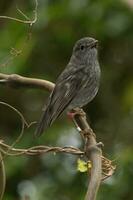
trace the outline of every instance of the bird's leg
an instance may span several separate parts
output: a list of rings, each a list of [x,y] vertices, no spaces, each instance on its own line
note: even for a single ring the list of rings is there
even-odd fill
[[[82,129],[78,123],[76,119],[77,116],[85,117],[86,119],[86,114],[83,110],[83,109],[76,107],[78,108],[75,108],[68,112],[67,114],[70,120],[71,119],[73,121],[78,131],[81,135],[83,138],[84,139],[86,135],[87,133],[88,135],[88,132],[92,131],[87,129],[88,130],[82,130]]]
[[[80,108],[76,107],[78,108],[75,108],[71,110],[68,112],[67,113],[68,118],[73,121],[78,131],[81,132],[82,131],[77,122],[75,119],[76,116],[78,115],[82,116],[86,116],[85,112]]]
[[[84,117],[85,116],[86,116],[85,112],[82,110],[84,109],[82,109],[78,107],[73,109],[67,113],[68,117],[73,120],[76,115],[79,115]]]

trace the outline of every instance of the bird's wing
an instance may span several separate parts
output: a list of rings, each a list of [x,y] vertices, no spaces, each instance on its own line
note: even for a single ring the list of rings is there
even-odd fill
[[[48,103],[45,110],[43,112],[39,121],[35,134],[37,135],[41,135],[41,133],[49,127],[56,118],[60,116],[60,115],[70,103],[79,91],[82,86],[83,82],[84,82],[83,75],[79,74],[79,73],[83,73],[82,70],[77,70],[79,71],[76,71],[72,74],[69,73],[61,74],[56,83],[55,87],[48,100]]]

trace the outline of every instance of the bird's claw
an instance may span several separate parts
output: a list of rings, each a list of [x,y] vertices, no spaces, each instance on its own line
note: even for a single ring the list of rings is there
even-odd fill
[[[86,116],[85,111],[84,113],[83,109],[79,108],[75,108],[73,109],[67,113],[67,114],[70,119],[72,119],[77,115],[84,116],[82,117]]]

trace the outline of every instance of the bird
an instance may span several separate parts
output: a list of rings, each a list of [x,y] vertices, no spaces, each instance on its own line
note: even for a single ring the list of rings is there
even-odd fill
[[[77,108],[81,108],[86,105],[91,101],[93,100],[97,93],[99,88],[100,82],[100,78],[101,72],[99,63],[98,58],[98,40],[95,39],[91,37],[85,37],[80,39],[75,43],[75,44],[72,51],[72,54],[68,63],[66,67],[62,72],[57,79],[55,83],[55,86],[53,90],[48,98],[47,102],[42,110],[42,113],[37,125],[35,132],[35,136],[39,136],[44,132],[45,132],[47,128],[51,126],[54,121],[61,115],[63,111],[67,110],[70,111],[73,109]]]

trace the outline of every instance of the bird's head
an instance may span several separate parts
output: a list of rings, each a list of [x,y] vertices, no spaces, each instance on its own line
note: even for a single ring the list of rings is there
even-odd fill
[[[95,39],[90,37],[86,37],[84,38],[83,38],[77,41],[75,45],[74,44],[73,52],[73,56],[77,58],[76,59],[80,60],[82,62],[88,62],[86,61],[93,58],[96,59],[97,55],[98,40]]]

